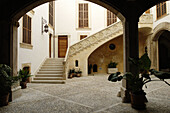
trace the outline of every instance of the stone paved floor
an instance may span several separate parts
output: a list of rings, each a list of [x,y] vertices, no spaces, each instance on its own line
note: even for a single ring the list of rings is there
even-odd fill
[[[119,90],[122,82],[113,83],[106,80],[108,76],[104,76],[93,76],[77,78],[69,79],[66,84],[28,84],[28,88],[22,90],[22,96],[9,104],[8,106],[0,108],[0,113],[170,113],[170,87],[162,82],[154,82],[147,84],[148,88],[146,89],[148,101],[147,106],[147,110],[138,111],[131,108],[131,104],[126,104],[121,102],[121,98],[117,97],[117,93]]]

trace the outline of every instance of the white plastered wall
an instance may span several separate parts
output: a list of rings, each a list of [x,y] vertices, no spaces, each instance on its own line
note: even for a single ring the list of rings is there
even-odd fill
[[[153,29],[159,24],[163,22],[170,22],[170,1],[166,1],[167,11],[167,15],[164,15],[166,16],[159,18],[161,19],[157,19],[156,6],[152,7],[151,10],[151,14],[153,14]]]
[[[33,12],[35,13],[31,13],[32,11],[27,13],[32,19],[32,37],[31,41],[32,49],[24,48],[23,49],[20,45],[22,42],[22,23],[22,18],[19,20],[20,26],[18,29],[18,63],[18,70],[22,68],[22,64],[26,64],[27,63],[31,64],[31,74],[35,74],[37,70],[41,64],[45,59],[49,57],[49,34],[44,32],[42,35],[42,17],[47,21],[47,25],[49,21],[48,18],[48,11],[49,7],[48,3],[47,3],[33,9]]]

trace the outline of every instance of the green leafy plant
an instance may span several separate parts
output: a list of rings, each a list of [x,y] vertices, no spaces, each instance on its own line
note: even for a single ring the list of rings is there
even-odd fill
[[[161,72],[156,71],[152,69],[150,69],[151,65],[151,62],[148,56],[147,52],[145,52],[145,54],[141,56],[142,57],[138,59],[130,58],[129,57],[129,61],[139,69],[139,73],[137,74],[133,74],[130,72],[128,72],[123,75],[122,76],[120,72],[119,72],[112,74],[109,76],[108,80],[114,82],[121,81],[122,79],[126,79],[128,81],[129,87],[132,93],[135,94],[139,94],[144,93],[143,89],[142,89],[145,84],[152,81],[158,81],[156,80],[151,80],[151,75],[154,75],[162,81],[163,81],[169,85],[166,81],[163,80],[166,79],[170,78],[170,74],[169,73]],[[160,78],[160,76],[161,76],[163,78]],[[148,72],[150,71],[151,73]],[[163,76],[160,75],[165,75]],[[159,78],[158,76],[159,75]]]
[[[26,82],[28,78],[32,76],[29,72],[29,70],[27,69],[20,69],[19,72],[19,77],[21,78],[22,82]]]
[[[0,88],[1,92],[0,90],[0,96],[6,95],[7,94],[11,91],[11,87],[15,82],[19,80],[19,77],[18,76],[14,77],[11,76],[11,68],[8,66],[4,64],[0,64]]]
[[[113,62],[112,61],[108,64],[108,68],[116,68],[116,67],[118,64],[119,63]]]
[[[79,69],[80,70],[76,71],[77,74],[81,74],[83,72]]]
[[[74,77],[76,73],[74,68],[72,69],[70,69],[69,72],[68,78],[70,78]]]

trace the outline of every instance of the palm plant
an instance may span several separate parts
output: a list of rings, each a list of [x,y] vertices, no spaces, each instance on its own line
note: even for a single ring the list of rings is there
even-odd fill
[[[0,106],[4,106],[8,105],[9,99],[9,94],[11,91],[11,87],[15,82],[19,80],[19,77],[17,76],[15,77],[11,76],[11,68],[8,66],[4,64],[0,64]]]
[[[13,84],[14,83],[17,81],[18,81],[19,77],[17,76],[15,77],[11,76],[11,68],[8,66],[4,64],[0,64],[0,90],[1,88],[0,96],[2,96],[7,94],[11,91],[11,87]]]
[[[29,70],[27,69],[20,69],[19,72],[19,77],[21,78],[22,82],[26,82],[28,78],[32,76],[29,72]]]

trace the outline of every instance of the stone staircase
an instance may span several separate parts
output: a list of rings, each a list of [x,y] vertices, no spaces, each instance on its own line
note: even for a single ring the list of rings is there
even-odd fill
[[[109,41],[114,39],[122,35],[123,35],[123,25],[121,21],[120,21],[111,25],[106,28],[91,35],[72,45],[71,45],[67,51],[66,57],[64,61],[64,76],[66,76],[67,77],[69,69],[75,68],[74,67],[75,64],[74,64],[76,60],[79,60],[79,67],[82,71],[82,75],[84,76],[88,76],[87,69],[88,71],[87,66],[88,65],[87,60],[91,53],[93,52],[102,45]],[[150,14],[145,14],[140,17],[138,25],[140,31],[143,28],[152,28],[153,22],[153,16]]]
[[[63,84],[65,83],[63,75],[63,59],[48,58],[47,60],[46,58],[46,60],[40,68],[35,76],[34,78],[33,76],[32,83],[46,83],[59,84]]]

